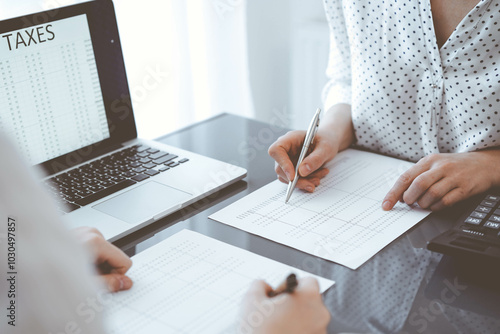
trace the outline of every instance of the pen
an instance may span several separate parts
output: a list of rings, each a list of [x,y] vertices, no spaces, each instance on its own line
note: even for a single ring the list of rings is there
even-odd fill
[[[270,296],[268,297],[273,297],[283,293],[291,293],[294,291],[298,284],[298,282],[295,274],[292,273],[275,289],[271,291],[268,295]]]
[[[318,108],[307,130],[303,146],[298,159],[295,169],[295,176],[293,181],[289,181],[286,196],[285,203],[287,203],[290,198],[292,193],[295,188],[299,175],[298,171],[299,167],[306,155],[308,151],[309,147],[313,142],[319,125],[319,116],[321,111],[322,110]]]

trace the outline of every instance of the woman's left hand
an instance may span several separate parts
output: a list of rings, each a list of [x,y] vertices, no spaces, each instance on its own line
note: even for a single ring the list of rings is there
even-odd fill
[[[392,188],[384,198],[382,206],[383,210],[391,210],[399,200],[409,205],[416,203],[424,209],[439,210],[450,206],[460,201],[487,190],[491,187],[500,185],[500,149],[461,153],[450,153],[432,154],[423,158],[401,175]]]

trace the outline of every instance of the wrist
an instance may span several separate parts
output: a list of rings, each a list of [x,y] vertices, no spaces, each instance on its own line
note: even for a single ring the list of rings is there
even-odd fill
[[[318,132],[321,132],[322,136],[328,139],[336,149],[336,151],[341,151],[352,145],[355,141],[355,137],[351,113],[351,106],[347,104],[337,104],[330,107],[325,113],[322,119]]]
[[[474,152],[473,153],[477,154],[482,155],[484,159],[482,162],[483,165],[486,169],[486,173],[491,176],[490,181],[491,182],[490,187],[500,187],[500,148],[495,148],[491,149],[487,149]]]
[[[492,187],[500,187],[500,149],[496,148],[498,149],[495,149],[491,150],[493,158],[492,163],[493,172],[494,176],[493,183]]]

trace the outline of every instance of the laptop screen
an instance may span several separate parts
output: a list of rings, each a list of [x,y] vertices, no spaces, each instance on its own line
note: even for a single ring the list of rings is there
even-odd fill
[[[9,135],[24,154],[28,161],[35,165],[109,138],[110,134],[89,26],[86,13],[79,15],[0,34],[0,130]]]

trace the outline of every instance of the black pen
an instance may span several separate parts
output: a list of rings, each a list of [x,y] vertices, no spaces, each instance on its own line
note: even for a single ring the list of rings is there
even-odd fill
[[[269,292],[268,297],[273,297],[283,293],[293,293],[293,292],[298,285],[298,282],[295,274],[292,273],[275,289]]]

